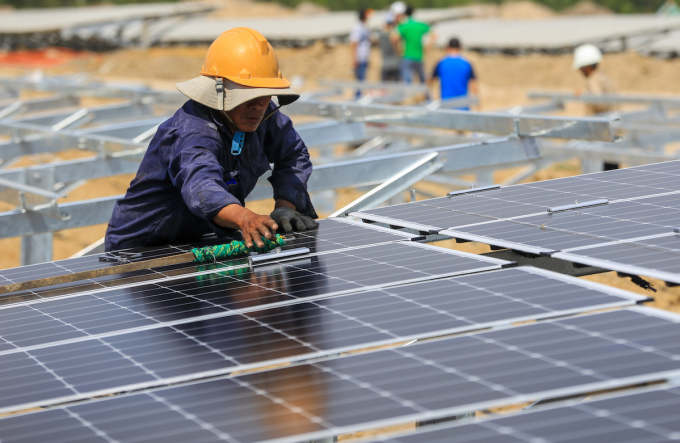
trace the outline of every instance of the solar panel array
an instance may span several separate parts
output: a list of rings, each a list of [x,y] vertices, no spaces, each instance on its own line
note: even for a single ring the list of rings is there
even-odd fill
[[[369,230],[350,222],[342,220],[322,220],[318,229],[311,232],[301,232],[294,235],[292,240],[288,240],[284,250],[305,247],[311,250],[312,254],[375,244],[399,241],[412,238],[412,235],[378,228]],[[76,291],[98,290],[114,286],[127,285],[150,280],[168,278],[179,275],[215,271],[223,268],[225,263],[199,265],[187,263],[127,273],[123,276],[117,275],[102,277],[80,283],[73,283],[17,293],[9,297],[0,298],[0,304],[4,303],[58,296],[64,294],[70,294]],[[0,270],[0,285],[22,282],[35,279],[37,275],[41,277],[50,277],[72,272],[86,271],[120,264],[115,261],[100,261],[98,255],[94,255],[9,269]],[[132,254],[140,254],[143,259],[159,258],[189,251],[193,247],[211,245],[230,241],[230,239],[218,239],[213,236],[208,236],[201,242],[190,245],[170,245],[165,247],[145,248],[135,248],[121,251]],[[245,264],[246,260],[232,260],[227,265],[236,266]],[[121,253],[108,254],[116,257]]]
[[[14,386],[27,386],[16,394],[23,400],[46,399],[103,390],[131,390],[134,384],[158,385],[160,380],[176,377],[195,379],[211,374],[226,374],[272,360],[286,361],[402,342],[428,336],[466,332],[525,320],[555,317],[590,310],[632,305],[646,299],[629,293],[529,268],[519,268],[399,286],[294,304],[280,304],[283,294],[267,288],[262,276],[257,277],[262,287],[236,293],[236,297],[252,301],[263,295],[276,297],[274,302],[222,312],[197,300],[158,298],[156,293],[149,299],[140,298],[138,293],[93,299],[85,296],[0,310],[0,335],[4,340],[0,347],[0,367],[12,367],[16,375],[7,379],[9,392],[0,387],[0,408],[15,405]],[[31,372],[38,362],[40,371]]]
[[[655,315],[655,311],[633,309],[584,316],[447,339],[391,350],[387,350],[173,387],[95,401],[1,420],[0,435],[3,442],[21,441],[52,433],[50,423],[58,422],[58,431],[73,441],[86,437],[98,441],[154,441],[178,434],[189,441],[223,441],[238,442],[275,441],[304,441],[356,430],[358,426],[383,426],[409,420],[416,421],[444,414],[467,412],[471,409],[569,392],[602,389],[649,381],[680,372],[680,346],[676,340],[680,327],[677,320]]]
[[[378,209],[352,214],[362,219],[429,232],[436,232],[460,239],[483,242],[491,245],[544,255],[632,274],[640,274],[680,284],[680,278],[676,232],[680,218],[680,161],[657,164],[475,192]],[[603,204],[553,212],[547,208],[558,208],[563,205],[595,203],[603,198],[608,201]]]
[[[382,427],[442,419],[484,409],[668,380],[680,376],[680,315],[634,306],[650,299],[614,288],[481,255],[475,255],[418,243],[415,234],[347,220],[324,220],[317,230],[295,233],[284,249],[308,247],[310,254],[276,258],[257,266],[242,258],[205,265],[183,264],[0,297],[0,442],[56,441],[163,441],[294,442],[324,439]],[[437,200],[437,204],[415,203],[386,209],[426,208],[431,216],[403,222],[418,225],[416,230],[444,232],[435,214],[459,217],[459,229],[523,220],[539,223],[537,196],[552,198],[548,205],[569,203],[563,194],[591,197],[584,185],[600,184],[611,204],[582,210],[552,214],[560,228],[549,231],[583,240],[553,254],[598,251],[621,244],[620,238],[632,235],[651,248],[666,245],[669,208],[674,209],[670,182],[677,176],[658,166],[634,171],[639,179],[650,172],[663,178],[634,185],[645,189],[625,199],[616,184],[620,176],[589,175],[581,190],[574,183],[528,188],[515,187]],[[95,256],[0,271],[0,278],[12,282],[110,265]],[[194,244],[125,251],[150,258],[185,252]],[[474,203],[476,214],[443,205],[455,201]],[[595,231],[602,220],[614,221],[614,232]],[[525,439],[519,424],[506,435]],[[514,211],[511,218],[502,214],[503,205]],[[485,223],[469,223],[470,217],[483,217]],[[673,265],[660,261],[670,275]],[[217,243],[213,237],[200,244]]]
[[[679,440],[678,424],[680,420],[680,388],[669,386],[627,395],[619,393],[611,398],[529,412],[508,417],[493,419],[479,423],[456,426],[449,425],[436,430],[391,438],[375,440],[384,443],[434,443],[503,442],[512,443],[541,441],[546,443],[571,441],[586,442],[657,442]]]

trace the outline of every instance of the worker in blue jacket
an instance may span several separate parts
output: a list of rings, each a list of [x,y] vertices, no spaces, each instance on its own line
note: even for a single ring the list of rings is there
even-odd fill
[[[171,118],[160,125],[125,196],[117,202],[106,233],[105,244],[107,251],[135,247],[194,241],[206,234],[214,232],[221,236],[229,236],[240,230],[247,247],[263,247],[262,237],[272,239],[279,228],[284,232],[313,228],[317,217],[306,188],[312,169],[308,151],[288,117],[279,112],[270,97],[277,96],[279,105],[290,104],[299,97],[282,76],[272,47],[260,33],[248,28],[234,28],[220,35],[210,47],[200,77],[177,84],[179,91],[190,98]],[[254,188],[258,178],[270,169],[270,164],[274,165],[271,178],[276,209],[269,215],[259,215],[245,208],[244,200]]]

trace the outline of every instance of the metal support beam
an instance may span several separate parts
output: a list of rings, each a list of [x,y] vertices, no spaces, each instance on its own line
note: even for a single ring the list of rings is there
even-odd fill
[[[354,160],[325,164],[316,166],[308,184],[308,191],[313,191],[375,185],[390,179],[396,171],[404,170],[432,153],[439,153],[438,160],[443,163],[441,172],[460,172],[482,167],[493,166],[501,167],[518,165],[541,157],[536,142],[533,138],[505,138],[493,141],[464,144],[382,156],[361,157]],[[272,194],[271,186],[266,180],[269,174],[260,178],[248,201],[271,198]]]
[[[362,90],[373,89],[377,89],[389,91],[396,91],[414,94],[423,93],[429,93],[429,88],[424,84],[410,84],[395,82],[366,82],[323,79],[318,80],[318,84],[322,86],[327,86],[335,88],[357,89]]]
[[[331,217],[338,217],[350,212],[360,211],[373,208],[390,199],[398,194],[403,192],[414,184],[441,168],[444,164],[437,160],[438,153],[431,153],[409,167],[399,172],[383,183],[356,200],[331,215]]]
[[[28,113],[67,107],[79,106],[80,102],[79,98],[70,96],[58,96],[54,97],[51,97],[39,99],[15,101],[0,108],[0,119],[6,118],[12,115]]]
[[[605,118],[586,118],[539,116],[524,115],[512,116],[505,114],[497,114],[450,110],[431,110],[421,107],[405,107],[382,105],[365,105],[343,102],[334,103],[315,100],[299,101],[287,106],[287,111],[292,114],[314,115],[331,118],[341,121],[362,121],[380,123],[410,125],[453,130],[465,130],[496,134],[533,137],[543,137],[594,140],[611,142],[615,140],[610,120]]]
[[[54,183],[66,183],[125,174],[136,173],[143,153],[138,154],[108,157],[92,157],[80,159],[42,164],[21,168],[4,169],[0,171],[0,179],[17,183],[27,183],[30,178],[37,179],[48,174],[54,177]],[[41,184],[42,188],[49,189]]]
[[[577,95],[570,93],[564,93],[545,91],[533,91],[528,93],[528,98],[533,99],[547,99],[563,101],[573,101],[596,104],[655,104],[665,106],[671,108],[680,108],[680,99],[667,97],[638,95],[599,95],[585,94]]]
[[[519,265],[524,266],[531,266],[575,277],[579,277],[601,273],[609,272],[609,270],[592,266],[577,266],[571,262],[550,257],[544,256],[537,256],[523,255],[517,252],[509,250],[494,251],[482,254],[481,255],[488,257],[515,262]]]
[[[319,147],[344,143],[352,143],[361,142],[370,138],[366,132],[366,125],[362,122],[320,122],[309,124],[296,126],[296,130],[302,139],[309,148]]]
[[[658,152],[650,151],[642,149],[621,149],[615,146],[610,146],[602,144],[580,142],[564,145],[559,145],[543,142],[541,145],[541,153],[545,158],[564,159],[578,157],[583,160],[588,161],[593,161],[601,165],[604,162],[623,162],[634,166],[660,162],[677,159],[677,157],[668,155]],[[598,172],[596,169],[589,172]]]
[[[18,156],[49,152],[55,152],[74,148],[91,151],[105,155],[121,151],[148,147],[148,143],[134,141],[130,139],[144,133],[162,122],[165,118],[156,118],[144,121],[103,126],[85,130],[58,130],[28,123],[16,123],[12,125],[16,135],[13,140],[6,142],[0,142],[0,159],[10,159]]]
[[[71,129],[87,124],[92,124],[113,119],[132,118],[145,116],[149,118],[153,116],[153,107],[149,104],[128,102],[128,103],[102,106],[82,108],[76,111],[70,110],[66,111],[60,110],[56,110],[50,113],[42,113],[36,116],[19,117],[0,120],[0,133],[8,135],[13,135],[12,124],[17,123],[29,123],[57,129]],[[64,122],[68,119],[72,119],[72,123],[64,125]],[[59,128],[53,126],[61,124]]]
[[[50,91],[65,94],[76,97],[96,97],[119,98],[129,99],[136,102],[151,101],[155,103],[180,106],[188,99],[179,92],[173,92],[157,91],[146,87],[136,86],[113,86],[91,82],[87,83],[83,82],[69,83],[62,81],[58,78],[48,78],[42,79],[39,83],[24,79],[6,78],[0,78],[0,86],[16,89],[29,89],[41,91]]]
[[[123,197],[121,195],[111,197],[67,203],[60,206],[63,211],[67,212],[71,216],[67,221],[47,216],[38,212],[28,211],[12,211],[0,213],[0,238],[27,236],[98,224],[103,224],[109,221],[116,201]]]

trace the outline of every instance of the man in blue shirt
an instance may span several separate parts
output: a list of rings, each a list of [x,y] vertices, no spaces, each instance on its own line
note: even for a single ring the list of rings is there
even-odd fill
[[[474,70],[472,66],[461,54],[462,48],[460,42],[457,38],[452,38],[448,43],[446,55],[437,65],[434,70],[429,84],[432,85],[435,78],[440,78],[440,83],[441,99],[443,100],[466,96],[470,93],[478,96],[478,87]],[[461,109],[470,110],[467,107]]]
[[[288,117],[280,113],[270,98],[277,95],[279,105],[290,104],[300,96],[289,87],[290,83],[282,76],[272,47],[259,32],[248,28],[234,28],[220,35],[210,47],[200,76],[176,85],[179,91],[190,98],[171,118],[160,125],[124,198],[117,202],[106,233],[105,244],[107,251],[135,247],[194,241],[211,231],[222,237],[233,237],[239,230],[247,246],[264,247],[261,237],[272,239],[279,227],[285,232],[316,227],[317,216],[305,187],[313,169],[307,149]],[[276,209],[269,215],[259,215],[245,208],[245,198],[254,188],[258,178],[270,169],[270,164],[274,165],[271,178]]]

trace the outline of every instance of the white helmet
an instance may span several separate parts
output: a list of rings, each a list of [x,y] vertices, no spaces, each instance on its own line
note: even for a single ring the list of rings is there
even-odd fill
[[[574,52],[574,59],[572,67],[575,71],[583,67],[593,65],[599,63],[602,59],[602,54],[599,48],[594,45],[590,44],[584,44],[577,47]]]
[[[401,1],[395,1],[390,7],[390,12],[395,15],[393,16],[403,15],[406,11],[407,8],[405,3]]]

